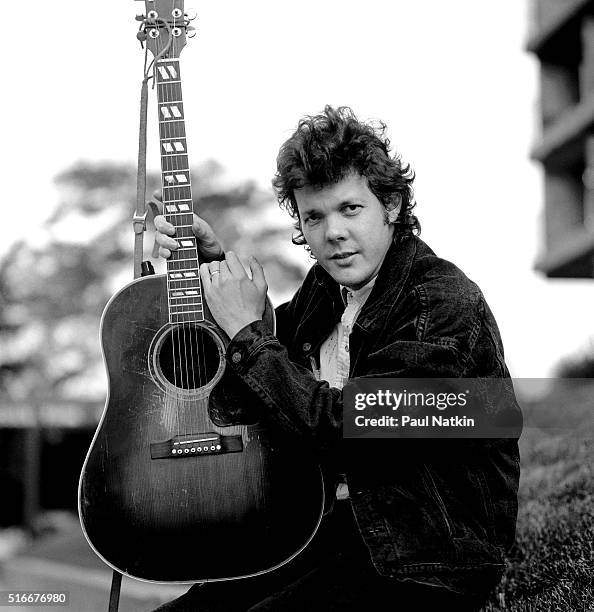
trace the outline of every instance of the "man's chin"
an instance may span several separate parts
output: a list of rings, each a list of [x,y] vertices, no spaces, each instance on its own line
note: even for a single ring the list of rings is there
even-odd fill
[[[329,272],[330,276],[339,284],[349,288],[356,288],[363,285],[364,281],[360,278],[361,274],[354,274],[347,271],[341,270],[338,271],[334,270]]]

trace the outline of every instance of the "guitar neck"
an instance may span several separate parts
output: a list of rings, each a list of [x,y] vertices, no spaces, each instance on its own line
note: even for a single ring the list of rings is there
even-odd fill
[[[195,236],[192,231],[193,212],[191,183],[185,126],[179,58],[169,58],[158,60],[155,71],[157,88],[163,205],[165,218],[176,228],[176,236],[179,246],[167,261],[167,280],[169,315],[169,323],[204,321],[204,316],[201,285],[199,274],[199,260]]]

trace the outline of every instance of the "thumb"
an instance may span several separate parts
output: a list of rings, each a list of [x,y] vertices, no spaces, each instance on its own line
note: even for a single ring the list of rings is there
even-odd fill
[[[263,268],[255,257],[251,257],[249,261],[250,271],[251,269],[252,280],[258,289],[263,292],[267,292],[267,283],[265,277]]]

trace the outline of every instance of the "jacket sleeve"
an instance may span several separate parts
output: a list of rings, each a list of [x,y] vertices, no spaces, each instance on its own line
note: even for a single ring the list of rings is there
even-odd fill
[[[332,445],[342,437],[343,412],[342,390],[332,387],[325,381],[318,381],[309,370],[290,360],[286,348],[266,327],[262,321],[256,321],[243,328],[231,341],[227,350],[228,364],[259,398],[263,408],[259,418],[269,421],[288,433],[300,437],[319,449]],[[463,375],[465,358],[453,342],[409,340],[398,339],[398,333],[387,333],[388,341],[377,350],[368,355],[364,376],[377,377],[399,377],[408,378],[432,376],[447,377],[458,377]],[[280,321],[286,314],[280,306]],[[282,337],[284,332],[282,326],[277,333]]]

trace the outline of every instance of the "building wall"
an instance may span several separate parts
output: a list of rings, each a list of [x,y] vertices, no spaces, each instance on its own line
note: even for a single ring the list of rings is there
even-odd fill
[[[535,267],[550,277],[594,277],[594,0],[533,0],[531,8],[532,21],[527,49],[538,57],[540,74],[540,94],[539,107],[541,131],[530,156],[541,163],[544,171],[545,251]]]

